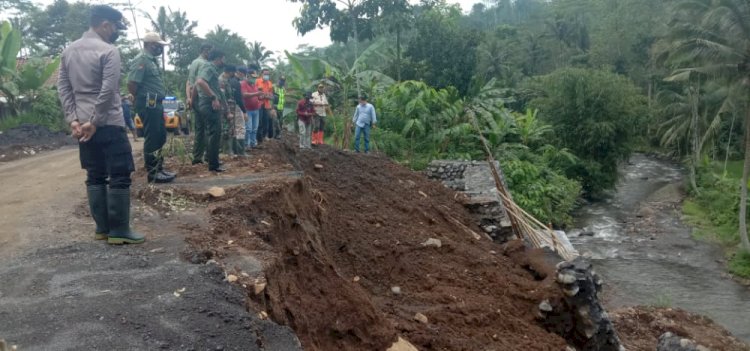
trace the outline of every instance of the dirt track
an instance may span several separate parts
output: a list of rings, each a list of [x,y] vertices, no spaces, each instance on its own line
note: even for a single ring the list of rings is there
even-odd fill
[[[194,227],[202,225],[200,214],[188,212],[167,221],[149,207],[135,204],[136,225],[150,238],[146,245],[129,247],[111,247],[91,239],[92,222],[85,206],[84,172],[79,167],[77,149],[63,149],[0,165],[0,296],[0,337],[24,350],[164,349],[185,350],[297,350],[299,342],[289,329],[258,318],[246,312],[244,292],[224,281],[224,271],[214,264],[192,265],[181,260],[184,242],[178,223],[191,223]]]

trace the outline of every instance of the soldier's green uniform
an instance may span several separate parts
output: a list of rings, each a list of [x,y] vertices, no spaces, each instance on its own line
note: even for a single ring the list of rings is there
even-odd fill
[[[221,119],[224,113],[224,109],[214,110],[212,106],[212,97],[206,94],[199,88],[197,88],[199,96],[198,103],[198,108],[199,114],[203,117],[202,121],[196,120],[196,131],[202,129],[206,130],[208,139],[208,143],[206,149],[206,156],[210,170],[214,170],[219,168],[219,151],[221,143]],[[218,68],[213,64],[207,64],[202,67],[196,78],[200,78],[207,82],[212,91],[216,94],[216,98],[220,100],[222,106],[226,107],[226,100],[221,89],[219,79],[221,74]],[[196,132],[196,139],[198,135]]]
[[[206,128],[205,117],[202,116],[198,108],[198,99],[194,98],[192,107],[195,113],[194,123],[195,121],[195,138],[193,152],[193,163],[198,163],[203,162],[206,144]],[[188,71],[188,81],[194,90],[200,90],[195,85],[199,71],[207,65],[212,65],[208,61],[201,56],[198,56],[190,65]]]
[[[144,142],[144,155],[145,167],[151,177],[162,170],[163,158],[160,151],[166,142],[166,135],[165,122],[163,117],[164,109],[162,103],[166,92],[156,58],[148,53],[142,52],[131,62],[129,72],[129,81],[137,83],[138,87],[134,107],[143,124]]]
[[[231,155],[233,154],[233,148],[230,141],[233,139],[233,132],[230,128],[231,123],[230,119],[236,105],[231,97],[233,94],[232,90],[223,74],[219,78],[221,92],[226,99],[227,105],[222,117],[223,117],[222,122],[221,151],[223,153]]]

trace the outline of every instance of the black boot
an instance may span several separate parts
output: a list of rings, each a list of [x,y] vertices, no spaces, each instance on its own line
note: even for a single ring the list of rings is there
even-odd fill
[[[93,185],[87,186],[88,201],[91,215],[96,223],[95,240],[106,240],[109,232],[107,197],[107,184],[102,184],[100,185]]]
[[[109,226],[110,230],[108,238],[108,243],[117,245],[122,244],[139,244],[144,242],[145,238],[140,234],[132,231],[130,227],[130,189],[111,189],[110,187],[108,197],[108,204]]]
[[[247,156],[246,149],[245,139],[235,139],[235,153],[239,155],[240,156]]]

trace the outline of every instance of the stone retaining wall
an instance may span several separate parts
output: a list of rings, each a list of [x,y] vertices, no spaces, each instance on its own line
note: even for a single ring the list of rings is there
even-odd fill
[[[499,242],[505,242],[514,237],[510,221],[502,204],[502,200],[498,194],[489,164],[484,161],[434,160],[424,171],[428,178],[441,181],[445,186],[468,195],[468,200],[465,205],[475,217],[479,225],[495,240]],[[494,165],[503,179],[502,171],[497,160]]]

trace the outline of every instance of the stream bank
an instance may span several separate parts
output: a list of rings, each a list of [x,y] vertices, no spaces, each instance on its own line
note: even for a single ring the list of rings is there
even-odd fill
[[[605,299],[611,309],[629,306],[646,305],[678,308],[707,316],[726,328],[736,337],[746,342],[750,341],[750,290],[725,275],[723,249],[718,245],[692,239],[692,229],[681,220],[681,210],[683,173],[679,165],[642,154],[635,154],[621,169],[620,181],[610,199],[585,206],[576,213],[576,229],[570,232],[571,241],[578,250],[590,258],[609,288]]]

